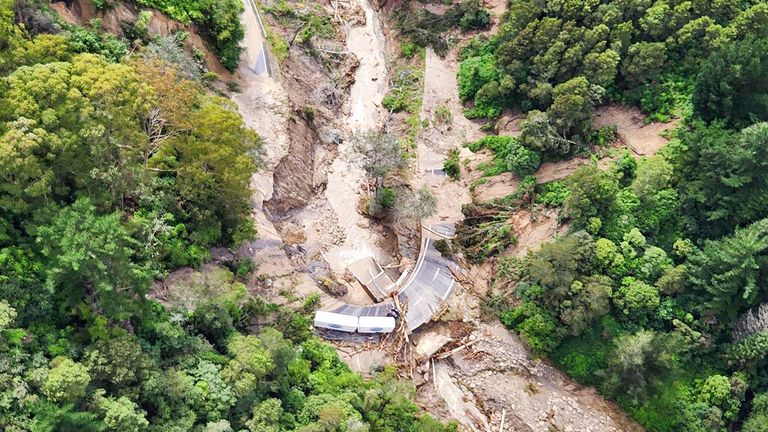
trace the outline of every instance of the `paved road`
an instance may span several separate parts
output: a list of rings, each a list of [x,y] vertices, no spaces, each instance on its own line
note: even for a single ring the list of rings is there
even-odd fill
[[[407,304],[406,321],[409,332],[430,321],[434,315],[452,292],[456,284],[451,269],[458,269],[457,265],[452,261],[442,257],[434,246],[434,238],[429,236],[424,229],[423,238],[419,259],[413,273],[405,283],[398,295],[401,304]]]
[[[458,270],[458,266],[450,260],[442,257],[434,246],[435,239],[454,236],[454,232],[452,224],[431,228],[422,228],[422,240],[420,254],[413,271],[407,278],[398,292],[398,300],[403,305],[407,305],[405,317],[409,333],[430,321],[434,315],[452,292],[456,284],[451,269]],[[386,316],[394,307],[392,301],[387,300],[381,303],[367,306],[345,305],[334,308],[331,312],[354,316]]]
[[[271,76],[271,68],[269,62],[268,54],[267,35],[261,17],[253,0],[244,0],[244,6],[243,23],[245,28],[244,45],[244,53],[247,57],[248,61],[249,70],[257,75],[267,74]]]

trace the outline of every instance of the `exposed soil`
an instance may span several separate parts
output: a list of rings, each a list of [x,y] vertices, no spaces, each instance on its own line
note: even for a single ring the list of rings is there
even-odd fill
[[[512,223],[515,228],[515,233],[517,237],[517,243],[509,249],[509,254],[520,257],[524,256],[530,251],[535,251],[545,242],[551,241],[559,235],[567,233],[568,227],[559,222],[557,212],[550,209],[542,211],[532,212],[528,210],[522,210],[515,213],[512,217]]]
[[[147,10],[153,13],[147,25],[147,32],[150,37],[161,36],[167,36],[182,30],[188,32],[188,36],[183,44],[189,53],[197,50],[205,54],[203,61],[204,67],[209,71],[215,72],[223,82],[229,81],[235,78],[218,60],[215,54],[211,52],[195,25],[185,25],[169,18],[157,9],[147,8],[140,9],[130,3],[120,2],[103,11],[97,10],[89,0],[73,0],[68,7],[65,1],[53,2],[49,5],[67,23],[81,25],[87,25],[93,19],[99,19],[103,30],[119,36],[123,35],[123,23],[133,23],[141,10]]]
[[[246,4],[245,12],[241,19],[245,28],[244,51],[238,72],[244,81],[241,92],[232,95],[246,123],[258,133],[262,139],[262,164],[252,178],[253,196],[253,212],[258,238],[242,246],[239,251],[239,255],[251,258],[258,267],[257,272],[268,277],[268,285],[274,288],[276,298],[279,292],[291,292],[301,296],[320,291],[306,272],[298,271],[300,264],[288,257],[282,237],[273,224],[271,215],[264,204],[274,197],[274,171],[289,152],[291,143],[286,133],[291,115],[287,94],[282,83],[266,74],[255,75],[252,68],[263,46],[262,34],[254,11]]]
[[[485,182],[477,186],[473,194],[474,200],[478,202],[489,202],[496,199],[500,199],[512,194],[516,191],[519,185],[519,178],[513,173],[506,172],[496,176],[488,177]]]
[[[377,13],[366,0],[359,0],[335,6],[365,12],[365,23],[352,19],[344,41],[349,52],[331,71],[300,48],[293,47],[283,65],[270,57],[275,76],[255,75],[251,68],[265,43],[253,11],[246,3],[244,52],[237,78],[243,83],[242,92],[232,95],[248,125],[263,137],[263,164],[253,178],[253,215],[259,238],[242,246],[237,255],[251,257],[258,266],[259,282],[248,287],[275,302],[287,292],[300,297],[319,292],[325,308],[343,301],[360,304],[370,301],[356,282],[345,280],[345,266],[370,255],[383,265],[395,262],[399,243],[394,232],[366,218],[358,211],[365,187],[363,171],[348,156],[350,138],[355,132],[381,128],[386,120],[379,105],[387,86],[387,45]],[[465,431],[497,430],[503,412],[506,431],[634,431],[640,428],[592,390],[577,386],[550,364],[533,359],[522,342],[499,324],[479,323],[479,295],[487,287],[492,268],[488,265],[470,269],[467,277],[476,281],[456,288],[439,320],[413,335],[419,342],[418,402],[432,414],[444,419],[457,418]],[[436,174],[451,149],[483,136],[478,123],[465,119],[456,81],[458,48],[454,48],[444,59],[428,49],[425,61],[423,102],[420,116],[431,124],[419,133],[411,187],[428,186],[438,200],[437,215],[422,222],[428,225],[462,220],[461,207],[473,199],[488,200],[513,194],[518,182],[511,174],[497,177],[470,194],[469,183],[477,177],[477,171],[467,171],[459,182]],[[218,266],[207,266],[201,273],[186,269],[176,273],[152,293],[163,301],[189,308],[202,297],[215,294],[226,281],[216,279],[221,272]],[[553,212],[520,212],[513,216],[518,242],[509,252],[521,256],[564,231]],[[634,141],[633,134],[657,134],[667,126],[638,126],[634,112],[613,107],[601,112],[598,122],[617,124],[623,140],[639,154],[653,153],[663,144]],[[353,369],[364,372],[391,360],[381,348],[339,346],[340,355]],[[585,159],[544,164],[536,175],[541,182],[562,178],[573,172]],[[83,22],[98,15],[87,0],[75,0],[76,8],[59,11],[67,19]],[[469,340],[473,345],[431,365],[428,359],[445,344]],[[320,289],[327,277],[335,278],[341,287],[335,297]],[[175,26],[159,17],[150,27],[159,32],[175,32]],[[501,128],[509,134],[519,133],[519,118],[508,118]],[[473,167],[488,155],[475,155],[462,148],[460,160],[468,159]],[[105,22],[116,23],[137,11],[122,8]],[[506,2],[494,0],[486,5],[499,16]],[[450,111],[450,122],[436,121],[438,109]],[[281,31],[277,23],[265,17],[273,31]]]
[[[442,418],[457,418],[465,431],[595,431],[641,431],[641,428],[591,389],[578,385],[547,362],[532,357],[523,343],[498,322],[488,324],[481,324],[464,340],[472,345],[446,359],[436,361],[433,372],[428,363],[423,363],[420,370],[428,380],[418,389],[418,401],[432,413]],[[505,418],[504,428],[500,429],[502,412]]]
[[[436,215],[422,222],[427,225],[449,222],[458,222],[463,218],[461,206],[471,201],[466,182],[454,182],[446,176],[435,176],[430,170],[440,170],[451,149],[456,148],[461,149],[463,157],[470,157],[472,153],[462,147],[465,142],[477,140],[483,136],[479,124],[466,119],[463,114],[463,109],[458,94],[457,73],[458,67],[457,50],[452,51],[444,59],[437,55],[430,47],[426,51],[424,78],[424,90],[421,117],[430,120],[430,126],[423,130],[417,139],[417,165],[413,183],[416,188],[427,185],[435,196],[438,204]],[[436,113],[438,109],[450,111],[450,121],[443,123],[437,120]]]
[[[653,155],[661,148],[668,143],[669,139],[662,137],[663,133],[675,127],[680,119],[675,119],[667,123],[654,122],[646,124],[645,117],[638,108],[618,105],[607,105],[597,109],[595,116],[595,127],[600,128],[605,126],[616,125],[619,137],[636,155],[643,156]]]

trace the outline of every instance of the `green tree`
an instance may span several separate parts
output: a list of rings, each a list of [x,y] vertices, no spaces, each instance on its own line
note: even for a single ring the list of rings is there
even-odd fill
[[[18,315],[15,309],[11,307],[7,300],[3,299],[0,302],[0,332],[8,328],[11,323],[13,323],[17,316]]]
[[[324,394],[312,395],[308,397],[304,406],[298,417],[300,422],[305,425],[316,423],[324,429],[321,430],[344,430],[349,422],[358,421],[362,420],[361,416],[349,402],[349,398],[353,397],[352,393],[336,395]]]
[[[89,199],[83,198],[60,210],[47,225],[40,226],[37,231],[37,241],[47,261],[47,284],[49,288],[58,292],[65,302],[75,304],[81,301],[94,301],[110,316],[119,319],[127,317],[136,311],[137,303],[132,301],[135,297],[144,295],[148,289],[152,280],[151,275],[143,264],[131,261],[135,242],[121,225],[119,213],[101,216],[96,213],[96,208]]]
[[[95,394],[94,401],[99,410],[103,412],[104,418],[104,422],[108,431],[119,432],[132,432],[145,430],[149,424],[145,417],[146,413],[140,409],[136,403],[124,396],[115,399],[111,397],[105,397],[102,389]]]
[[[722,423],[734,421],[738,417],[741,404],[744,399],[747,385],[743,378],[738,376],[729,377],[721,375],[711,375],[702,383],[697,387],[697,398],[709,406],[711,411],[715,411],[723,419]]]
[[[236,395],[233,389],[223,378],[221,374],[221,369],[215,364],[208,361],[204,360],[199,362],[195,368],[189,372],[194,381],[194,396],[196,400],[196,406],[199,416],[209,421],[215,421],[226,418],[232,406],[236,403],[237,399]]]
[[[31,430],[48,432],[76,430],[83,432],[103,432],[105,428],[103,423],[98,416],[93,413],[85,411],[79,411],[71,404],[61,406],[57,404],[41,401],[33,406],[33,420],[28,424],[23,427],[30,427]]]
[[[569,179],[569,186],[570,194],[565,202],[564,213],[573,220],[576,227],[586,227],[589,218],[596,217],[604,220],[612,214],[619,189],[618,183],[611,172],[602,170],[592,165],[588,165],[579,168]]]
[[[604,389],[614,396],[625,395],[636,401],[643,398],[673,370],[677,367],[677,355],[685,349],[681,342],[675,337],[669,334],[657,333],[651,330],[642,330],[637,333],[619,336],[614,340],[612,353],[607,358],[607,368],[600,372],[604,379]]]
[[[768,393],[762,393],[755,396],[752,402],[752,408],[748,417],[744,423],[742,428],[743,432],[764,432],[768,431]]]
[[[743,41],[738,41],[727,44],[723,49],[713,52],[703,65],[696,81],[692,99],[695,114],[707,121],[721,119],[731,126],[743,127],[755,121],[768,121],[768,39],[757,39],[749,38]]]
[[[644,282],[631,277],[625,277],[622,281],[621,285],[614,295],[614,302],[625,314],[635,318],[639,318],[646,317],[654,312],[660,305],[660,295],[658,289]]]
[[[567,325],[569,334],[577,336],[586,330],[593,323],[610,312],[610,301],[613,291],[611,278],[601,275],[587,277],[584,281],[574,281],[571,286],[568,299],[563,302],[560,317],[561,321]]]
[[[592,52],[586,55],[584,59],[583,70],[583,74],[590,83],[606,88],[613,84],[617,73],[617,67],[621,58],[618,53],[610,48],[602,52]]]
[[[629,86],[634,86],[648,83],[657,79],[663,70],[667,61],[666,46],[663,42],[638,42],[629,46],[627,56],[623,62],[623,74]]]
[[[758,123],[744,129],[739,133],[734,133],[717,124],[706,126],[700,123],[694,123],[692,129],[681,134],[681,140],[686,147],[676,160],[676,170],[682,178],[682,204],[688,211],[694,224],[692,228],[707,236],[720,236],[730,231],[733,226],[743,226],[764,216],[768,211],[768,123]]]
[[[85,366],[66,357],[57,357],[51,361],[51,367],[45,380],[42,387],[43,394],[53,401],[61,403],[69,403],[76,402],[84,396],[91,380],[88,370]]]
[[[104,383],[108,383],[117,388],[123,388],[137,384],[146,377],[147,370],[152,366],[150,360],[146,357],[138,340],[130,335],[114,331],[104,339],[97,342],[88,349],[84,356],[84,360],[94,378]]]
[[[176,185],[179,197],[179,207],[194,220],[192,237],[200,244],[210,246],[222,239],[226,243],[238,243],[253,236],[253,229],[250,214],[250,179],[256,168],[257,151],[260,145],[260,139],[254,132],[246,127],[241,116],[220,98],[211,98],[204,101],[201,108],[193,113],[191,118],[192,124],[201,125],[193,134],[175,139],[172,144],[174,162],[178,160],[176,170]]]
[[[222,377],[230,382],[238,395],[243,395],[255,390],[262,380],[271,370],[274,366],[270,353],[264,347],[260,339],[255,336],[245,336],[238,334],[234,334],[230,339],[227,345],[228,350],[234,357],[222,371]]]
[[[598,86],[590,85],[586,78],[579,76],[556,86],[553,91],[554,100],[547,113],[550,123],[559,136],[569,138],[575,135],[584,136],[592,129],[594,107],[602,97],[603,89]]]
[[[12,48],[22,43],[22,30],[16,23],[14,19],[14,14],[13,10],[14,0],[0,0],[0,71],[11,69],[14,56],[12,54]]]
[[[691,284],[698,296],[702,311],[711,313],[728,320],[732,320],[741,313],[766,299],[764,276],[768,263],[765,252],[768,248],[768,219],[763,219],[745,228],[737,228],[732,235],[716,240],[706,240],[703,249],[695,249],[688,259]]]
[[[279,432],[284,430],[281,426],[280,421],[283,411],[282,405],[280,400],[274,398],[270,398],[263,401],[256,405],[253,409],[251,417],[246,421],[245,425],[250,432]]]
[[[557,310],[563,300],[567,298],[575,280],[589,268],[595,252],[595,245],[590,235],[585,232],[581,231],[554,242],[543,244],[540,250],[530,255],[526,260],[526,272],[532,281],[541,286],[543,303],[553,310]],[[595,291],[602,292],[604,288],[600,288]]]

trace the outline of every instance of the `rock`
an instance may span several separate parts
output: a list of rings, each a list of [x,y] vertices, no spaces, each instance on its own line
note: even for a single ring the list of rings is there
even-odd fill
[[[307,252],[301,245],[295,245],[287,244],[283,246],[286,254],[289,258],[300,257],[305,257]]]
[[[307,237],[305,232],[300,226],[290,223],[283,227],[282,232],[282,237],[284,242],[292,245],[303,244],[307,242]]]
[[[319,127],[318,134],[319,138],[323,144],[330,145],[340,145],[343,141],[343,133],[338,129],[325,126]]]
[[[276,167],[274,173],[274,190],[272,199],[265,203],[267,208],[274,214],[285,213],[293,209],[302,207],[307,204],[314,193],[314,166],[315,144],[319,139],[316,132],[308,126],[304,120],[293,116],[289,119],[287,129],[289,136],[289,151]]]
[[[210,252],[212,260],[223,264],[227,264],[232,263],[236,261],[236,257],[234,253],[232,253],[229,249],[222,247],[215,247],[211,248]]]
[[[441,334],[426,333],[420,337],[414,350],[417,358],[429,358],[446,344],[451,341],[451,337]]]

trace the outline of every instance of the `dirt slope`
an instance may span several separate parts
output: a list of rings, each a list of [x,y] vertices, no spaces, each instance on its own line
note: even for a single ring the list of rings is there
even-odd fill
[[[487,324],[482,324],[470,334],[467,340],[474,343],[471,347],[461,351],[446,360],[438,360],[434,367],[435,374],[427,372],[430,381],[421,387],[418,394],[419,402],[433,412],[446,418],[458,418],[466,431],[533,431],[537,432],[562,431],[588,431],[601,432],[620,431],[633,432],[642,430],[638,425],[626,417],[617,407],[595,394],[593,389],[583,387],[575,383],[547,362],[533,358],[518,337],[508,332],[499,322]],[[502,413],[505,418],[504,429],[500,430]]]

